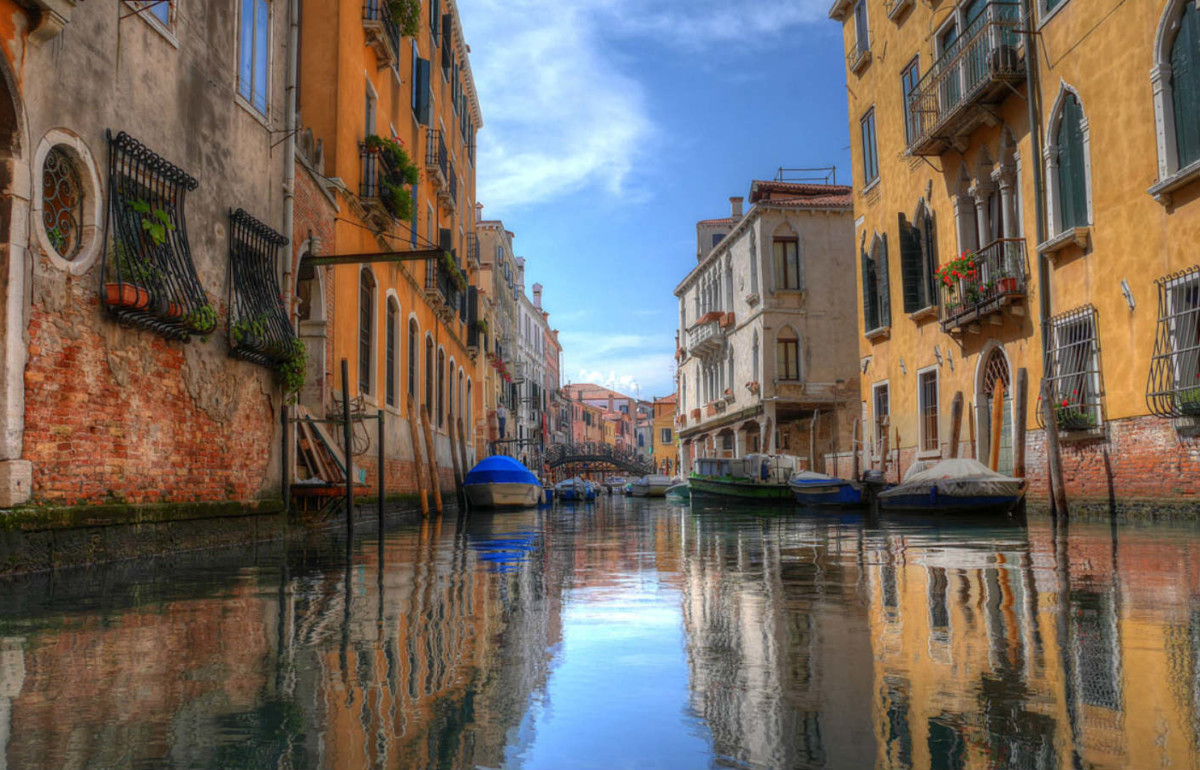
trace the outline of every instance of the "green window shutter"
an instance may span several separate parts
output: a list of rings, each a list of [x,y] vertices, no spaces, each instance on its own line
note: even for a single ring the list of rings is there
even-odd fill
[[[890,299],[889,276],[887,238],[886,234],[883,234],[881,244],[881,249],[876,267],[879,272],[879,316],[880,326],[890,326],[891,321],[890,308]]]
[[[1077,99],[1073,97],[1068,101],[1067,109],[1071,119],[1069,127],[1070,135],[1071,172],[1073,177],[1071,185],[1072,207],[1075,217],[1073,226],[1084,226],[1088,224],[1087,188],[1086,183],[1086,163],[1082,123],[1083,119],[1082,109]]]
[[[932,213],[927,213],[923,220],[920,234],[922,258],[922,269],[925,288],[926,305],[938,305],[938,284],[936,276],[938,268],[934,223]]]
[[[1079,113],[1078,104],[1074,96],[1069,94],[1064,101],[1060,123],[1056,136],[1058,147],[1058,196],[1061,215],[1060,230],[1064,230],[1086,223],[1086,202],[1081,209],[1080,201],[1085,199],[1085,191],[1081,182],[1083,178],[1082,145],[1082,132],[1079,123]]]
[[[1173,113],[1175,122],[1177,148],[1180,168],[1200,159],[1200,80],[1200,12],[1192,2],[1184,6],[1179,31],[1171,51]]]
[[[864,250],[861,255],[864,330],[870,332],[878,327],[878,315],[875,301],[876,295],[875,287],[876,279],[873,263]]]
[[[421,125],[430,126],[430,60],[418,57],[417,62],[416,84],[417,92],[417,107],[416,114],[418,121]]]
[[[924,282],[922,274],[923,263],[919,239],[915,228],[908,223],[902,212],[898,215],[899,225],[899,237],[902,278],[904,312],[913,313],[925,307],[924,294]]]

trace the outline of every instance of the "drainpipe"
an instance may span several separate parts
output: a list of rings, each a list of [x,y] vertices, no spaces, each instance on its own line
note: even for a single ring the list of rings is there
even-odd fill
[[[1036,35],[1032,28],[1034,21],[1030,0],[1022,0],[1022,8],[1026,55],[1027,79],[1027,103],[1033,158],[1033,170],[1035,190],[1036,244],[1044,242],[1046,238],[1045,205],[1045,190],[1042,163],[1042,147],[1040,115],[1040,93],[1038,71],[1039,62],[1035,45]],[[1049,344],[1049,320],[1051,316],[1049,289],[1049,269],[1047,256],[1039,253],[1037,258],[1040,323],[1044,377],[1048,362]]]
[[[293,265],[295,246],[291,243],[294,238],[294,215],[297,114],[296,106],[297,100],[298,39],[299,35],[299,0],[289,0],[289,17],[288,46],[285,89],[286,94],[283,190],[283,214],[282,233],[289,241],[291,248],[284,262],[283,279],[283,289],[285,308],[290,323],[292,319],[293,297]]]

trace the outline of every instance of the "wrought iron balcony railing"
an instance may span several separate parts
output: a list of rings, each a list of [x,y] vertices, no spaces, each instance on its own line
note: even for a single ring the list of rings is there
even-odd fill
[[[445,200],[448,209],[452,212],[456,210],[457,206],[457,195],[458,191],[457,178],[453,164],[451,164],[449,170],[447,194]]]
[[[370,152],[364,142],[359,144],[361,166],[360,197],[373,202],[379,198],[380,188],[380,179],[382,171],[382,164],[379,153]]]
[[[856,42],[855,44],[847,54],[847,67],[850,72],[856,72],[869,61],[871,54],[869,45],[864,45]]]
[[[426,167],[435,186],[439,188],[444,186],[448,177],[449,156],[443,132],[436,129],[430,129],[427,133],[427,144]]]
[[[941,282],[941,325],[944,332],[959,329],[974,321],[1000,311],[1006,306],[1026,296],[1026,264],[1025,243],[1023,239],[998,239],[976,252],[973,262],[974,270],[968,277],[950,278]]]
[[[367,37],[367,42],[376,52],[381,64],[392,65],[398,63],[402,36],[400,27],[393,17],[390,2],[386,0],[364,0],[363,11],[363,22]]]
[[[992,2],[987,4],[956,40],[948,46],[921,79],[909,99],[908,109],[913,130],[908,152],[913,155],[938,155],[988,116],[976,108],[979,104],[1002,99],[1010,92],[1008,86],[1024,79],[1026,71],[1024,58],[1019,46],[1020,4],[1013,2]]]

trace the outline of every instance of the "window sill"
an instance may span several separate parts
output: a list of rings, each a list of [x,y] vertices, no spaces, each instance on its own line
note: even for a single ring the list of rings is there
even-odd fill
[[[880,181],[880,177],[878,175],[862,188],[860,194],[864,196],[871,192],[878,186]]]
[[[1106,434],[1103,424],[1091,428],[1068,430],[1059,428],[1059,441],[1066,443],[1081,443],[1105,438]]]
[[[1039,0],[1037,11],[1040,17],[1036,26],[1036,31],[1040,32],[1045,25],[1062,11],[1069,3],[1065,0],[1049,12],[1042,16],[1043,11],[1045,4],[1045,0]]]
[[[235,101],[237,105],[247,112],[258,122],[265,128],[270,129],[269,117],[261,112],[239,93],[235,93]]]
[[[1147,192],[1157,201],[1165,205],[1171,205],[1172,193],[1185,187],[1200,179],[1200,159],[1179,170],[1165,179],[1148,188]]]
[[[139,6],[127,0],[126,4],[134,11],[133,15],[135,15],[159,34],[173,47],[178,49],[180,44],[171,26],[164,25],[154,14],[147,10],[148,6]]]
[[[909,314],[909,319],[916,323],[938,318],[938,307],[935,305],[931,305]]]
[[[872,58],[871,49],[857,51],[857,56],[853,56],[853,51],[848,59],[850,63],[848,68],[851,73],[856,75],[860,75],[870,62]]]
[[[1060,252],[1074,245],[1086,251],[1090,243],[1090,226],[1070,228],[1038,245],[1037,250],[1040,255],[1055,256]]]
[[[890,326],[883,327],[880,327],[865,333],[866,339],[873,342],[876,341],[890,338]]]
[[[940,460],[942,456],[940,448],[935,450],[922,450],[917,453],[916,459],[920,461],[931,460]]]
[[[891,8],[887,9],[887,15],[890,20],[896,21],[905,14],[906,10],[913,7],[913,0],[892,0]]]

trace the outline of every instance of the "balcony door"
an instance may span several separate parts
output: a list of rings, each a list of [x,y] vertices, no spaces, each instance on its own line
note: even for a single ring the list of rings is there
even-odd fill
[[[990,465],[991,429],[993,422],[993,410],[997,408],[998,394],[997,384],[1003,384],[1003,401],[999,406],[1003,410],[997,469],[1000,473],[1011,475],[1013,468],[1012,379],[1008,362],[1002,349],[996,346],[987,356],[978,378],[976,401],[978,412],[977,422],[979,443],[977,454],[981,461]]]

